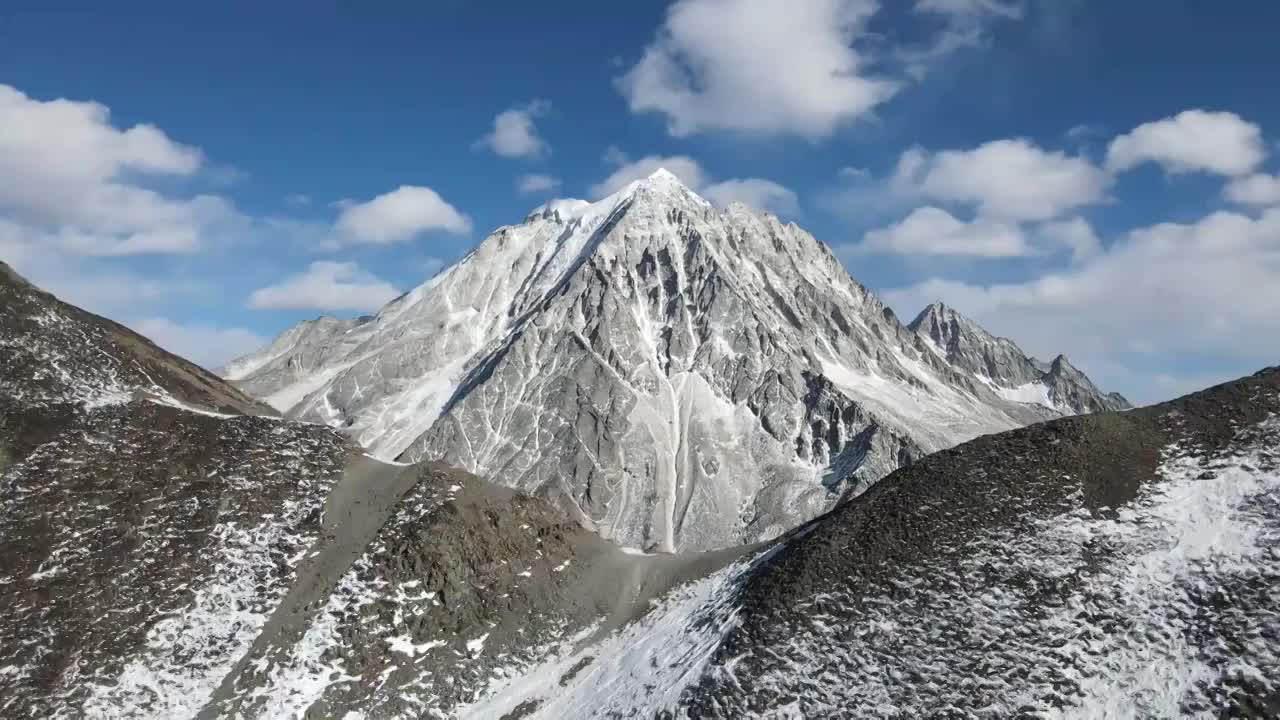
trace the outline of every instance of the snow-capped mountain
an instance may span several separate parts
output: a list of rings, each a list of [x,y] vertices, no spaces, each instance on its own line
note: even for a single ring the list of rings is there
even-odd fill
[[[963,315],[939,302],[935,302],[924,309],[907,327],[923,338],[927,347],[945,359],[950,365],[989,386],[1000,396],[1010,401],[1032,403],[1056,409],[1067,415],[1130,408],[1128,401],[1117,393],[1104,394],[1061,354],[1048,364],[1027,355],[1009,339],[994,336]]]
[[[773,543],[710,553],[644,554],[605,542],[546,499],[526,496],[438,464],[398,465],[370,458],[330,427],[197,409],[176,398],[233,397],[235,391],[102,320],[13,283],[0,287],[23,311],[0,316],[0,345],[30,347],[0,371],[0,630],[0,713],[3,717],[257,719],[288,717],[538,719],[606,717],[743,718],[876,716],[1275,717],[1280,689],[1280,609],[1275,598],[1280,568],[1280,367],[1149,409],[1065,418],[976,439],[897,470],[868,491]],[[136,369],[173,373],[129,392],[100,394]],[[35,339],[26,320],[31,304],[60,312]],[[108,377],[70,361],[110,357]]]
[[[1081,410],[1068,393],[1031,403],[956,367],[847,274],[826,246],[798,227],[736,204],[721,213],[663,170],[598,202],[558,201],[538,209],[521,224],[499,228],[457,264],[381,309],[373,318],[350,322],[323,319],[291,330],[265,350],[231,364],[228,376],[294,418],[340,427],[381,459],[437,459],[520,489],[557,497],[582,522],[623,545],[667,550],[720,547],[776,536],[920,456],[983,434]]]

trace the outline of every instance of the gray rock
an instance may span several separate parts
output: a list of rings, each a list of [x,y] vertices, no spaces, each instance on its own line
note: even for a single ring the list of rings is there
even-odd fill
[[[532,493],[556,497],[582,524],[623,545],[666,550],[718,548],[770,538],[832,507],[917,457],[985,433],[1003,430],[1069,412],[1054,402],[1038,405],[1012,400],[935,352],[871,293],[851,278],[826,246],[796,226],[738,204],[720,212],[663,170],[597,203],[559,201],[533,213],[520,225],[500,228],[457,264],[383,308],[372,319],[346,325],[331,321],[294,328],[265,351],[235,363],[237,382],[298,419],[340,427],[379,458],[441,461]]]

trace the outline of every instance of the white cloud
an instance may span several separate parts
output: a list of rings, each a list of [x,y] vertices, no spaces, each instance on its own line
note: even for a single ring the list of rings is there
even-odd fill
[[[1012,337],[1030,352],[1046,356],[1065,351],[1086,371],[1100,370],[1095,380],[1148,401],[1170,396],[1155,380],[1155,372],[1141,369],[1161,364],[1185,367],[1194,357],[1225,375],[1241,374],[1275,362],[1275,338],[1280,336],[1280,266],[1280,209],[1271,209],[1256,218],[1220,211],[1191,224],[1165,223],[1133,231],[1102,252],[1077,265],[1024,282],[985,285],[936,279],[886,293],[886,298],[906,317],[937,298],[948,302],[997,333]]]
[[[1224,190],[1224,194],[1231,202],[1243,205],[1266,206],[1280,206],[1280,176],[1259,173],[1251,175],[1235,178],[1230,181]]]
[[[521,176],[517,181],[517,188],[521,194],[530,194],[542,192],[548,192],[557,190],[562,184],[560,179],[547,174],[532,173]]]
[[[471,228],[470,220],[442,198],[433,189],[417,186],[402,186],[395,190],[378,196],[367,202],[348,205],[343,209],[334,227],[341,237],[351,242],[374,244],[392,244],[410,239],[422,233],[436,230],[460,234],[468,233]]]
[[[180,277],[172,273],[141,274],[109,260],[78,257],[49,252],[48,248],[21,243],[12,245],[5,237],[4,222],[0,220],[0,258],[11,265],[28,280],[64,301],[96,313],[117,319],[137,312],[138,307],[169,303],[181,298],[200,295],[207,290],[199,278]]]
[[[229,202],[215,196],[173,197],[145,187],[140,183],[157,176],[190,176],[202,170],[204,158],[198,149],[177,143],[154,126],[141,124],[126,129],[112,126],[108,109],[97,103],[61,99],[45,101],[32,98],[9,86],[0,84],[0,176],[11,181],[0,183],[0,217],[21,228],[27,237],[38,237],[54,249],[100,255],[146,254],[193,251],[210,224],[228,220],[236,212]]]
[[[1065,247],[1071,251],[1073,259],[1078,261],[1091,257],[1101,250],[1101,242],[1090,224],[1082,218],[1077,217],[1067,220],[1047,222],[1037,228],[1037,235],[1052,246]]]
[[[355,262],[312,262],[305,272],[287,278],[278,284],[256,290],[249,296],[248,307],[256,309],[321,310],[347,310],[368,311],[380,307],[400,294],[396,288],[360,268]]]
[[[220,327],[204,324],[182,324],[163,317],[144,317],[131,320],[125,323],[138,333],[147,337],[161,347],[208,369],[218,368],[230,360],[263,347],[268,342],[265,338],[250,330],[239,327]]]
[[[1131,132],[1114,139],[1108,149],[1107,168],[1114,172],[1125,171],[1146,162],[1155,162],[1170,173],[1207,172],[1227,176],[1235,176],[1249,173],[1261,163],[1266,154],[1260,129],[1231,112],[1213,112],[1194,109],[1181,112],[1176,116],[1140,125]]]
[[[875,0],[811,0],[800,3],[789,0],[681,0],[670,8],[664,23],[638,63],[617,81],[633,112],[658,112],[667,116],[669,132],[680,137],[715,129],[760,134],[792,134],[815,139],[830,135],[838,126],[867,114],[894,95],[900,85],[894,81],[873,75],[869,68],[872,59],[855,44],[867,37],[866,23],[879,7]]]
[[[740,202],[754,209],[766,210],[779,215],[794,215],[799,211],[799,204],[796,194],[787,188],[774,182],[759,178],[748,178],[727,180],[709,185],[701,189],[701,195],[718,207],[726,207],[734,202]]]
[[[998,258],[1025,256],[1033,252],[1017,225],[979,219],[972,222],[962,222],[946,211],[935,207],[926,206],[915,210],[903,220],[888,227],[868,232],[857,249],[865,252],[888,253],[911,255],[932,255]]]
[[[312,203],[312,198],[306,194],[297,193],[288,195],[285,198],[285,202],[289,205],[296,207],[309,207]]]
[[[989,142],[971,150],[962,151],[948,150],[931,155],[921,149],[907,150],[900,159],[897,172],[892,182],[896,190],[937,201],[976,206],[980,214],[989,218],[1010,221],[1038,221],[1052,219],[1069,210],[1102,202],[1111,181],[1109,176],[1086,159],[1055,151],[1046,151],[1023,139],[1008,139]]]
[[[495,118],[493,130],[477,142],[478,146],[490,149],[499,156],[510,158],[523,158],[538,157],[551,152],[548,144],[538,135],[534,119],[544,115],[550,110],[550,103],[544,100],[535,100],[525,105],[512,108],[499,113]]]
[[[650,155],[635,161],[627,161],[626,156],[620,153],[613,153],[611,158],[624,163],[602,181],[592,186],[589,191],[594,198],[601,198],[620,190],[632,182],[646,178],[659,169],[664,168],[675,175],[688,187],[696,191],[707,183],[707,175],[696,161],[687,156],[662,156]]]
[[[1010,20],[1020,18],[1023,12],[1022,3],[1015,0],[1008,2],[997,0],[916,0],[913,10],[916,14],[939,19],[943,27],[938,33],[920,44],[908,46],[898,49],[897,54],[905,63],[907,72],[917,80],[922,79],[937,62],[953,52],[966,48],[982,46],[987,40],[987,31],[990,21],[1000,19]]]
[[[1007,2],[999,0],[917,0],[915,7],[916,12],[965,17],[971,17],[987,15],[997,15],[1013,18],[1021,16],[1022,8],[1019,2]]]

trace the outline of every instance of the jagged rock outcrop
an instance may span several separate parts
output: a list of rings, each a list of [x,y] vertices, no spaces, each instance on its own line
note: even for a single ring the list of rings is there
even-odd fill
[[[1080,371],[1072,366],[1062,354],[1047,364],[1026,354],[1009,339],[994,336],[952,308],[937,302],[926,307],[907,327],[923,338],[926,346],[941,356],[953,367],[992,387],[1000,396],[1011,401],[1033,403],[1056,409],[1066,415],[1126,409],[1130,407],[1128,401],[1117,393],[1104,394]]]
[[[737,204],[721,213],[662,170],[597,203],[560,201],[531,214],[523,224],[500,228],[457,264],[349,329],[331,323],[292,330],[290,339],[235,364],[239,384],[286,407],[291,417],[341,428],[380,458],[440,460],[526,491],[553,497],[587,526],[623,545],[670,550],[721,547],[768,538],[815,516],[915,458],[983,434],[1067,413],[1063,404],[1037,404],[1008,399],[992,386],[951,365],[846,272],[827,247],[799,228]]]
[[[324,369],[323,361],[341,345],[343,339],[352,330],[367,322],[370,318],[341,319],[323,316],[294,325],[275,339],[269,346],[251,355],[234,361],[218,370],[218,374],[230,381],[236,382],[242,389],[281,411],[285,411],[302,399],[307,391],[305,381]],[[280,395],[273,394],[278,388],[290,388],[294,392]]]

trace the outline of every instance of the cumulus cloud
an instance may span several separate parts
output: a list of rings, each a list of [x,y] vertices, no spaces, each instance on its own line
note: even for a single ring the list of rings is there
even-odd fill
[[[828,136],[841,124],[865,115],[893,96],[900,85],[871,71],[872,60],[857,44],[867,36],[866,24],[879,7],[874,0],[815,0],[799,3],[788,0],[680,0],[669,9],[664,24],[636,64],[617,81],[633,112],[657,112],[666,116],[671,134],[685,136],[705,131],[724,130],[760,134],[793,134],[814,139]]]
[[[1009,20],[1021,18],[1024,7],[1020,1],[986,0],[918,0],[913,7],[915,14],[940,20],[941,29],[922,43],[899,48],[897,54],[904,62],[908,73],[917,79],[922,79],[939,60],[958,50],[983,45],[987,40],[987,31],[991,21],[1001,19]]]
[[[241,327],[222,327],[205,324],[182,324],[163,317],[143,317],[130,320],[125,323],[138,333],[147,337],[161,347],[206,368],[218,368],[230,360],[258,349],[267,344],[267,339],[251,330]]]
[[[858,249],[864,252],[889,253],[911,255],[941,255],[998,258],[1016,257],[1031,254],[1032,249],[1016,225],[979,219],[971,222],[962,222],[943,209],[927,206],[915,210],[903,220],[885,228],[868,232]]]
[[[1147,162],[1156,163],[1170,173],[1206,172],[1227,176],[1236,176],[1250,173],[1264,160],[1266,153],[1260,129],[1233,113],[1194,109],[1181,112],[1175,116],[1144,124],[1113,140],[1107,151],[1107,168],[1114,172],[1125,171]]]
[[[1232,179],[1224,189],[1224,195],[1231,202],[1242,205],[1267,206],[1280,206],[1280,176],[1259,173]]]
[[[22,227],[24,233],[65,251],[107,255],[189,252],[197,248],[208,225],[229,220],[236,214],[230,203],[215,196],[176,197],[158,192],[141,184],[151,178],[195,175],[205,164],[200,150],[174,141],[153,125],[139,124],[125,129],[113,126],[108,108],[95,102],[35,99],[7,85],[0,85],[0,176],[11,181],[0,183],[0,211],[8,222]]]
[[[796,194],[789,189],[775,182],[759,178],[747,178],[727,180],[709,185],[701,190],[701,194],[718,207],[726,207],[735,202],[740,202],[754,209],[766,210],[781,215],[796,214],[800,209]]]
[[[311,263],[305,272],[287,278],[277,284],[255,290],[249,297],[248,306],[254,309],[299,310],[345,310],[370,311],[382,306],[400,294],[396,288],[361,268],[354,262],[319,261]]]
[[[470,220],[430,188],[418,186],[402,186],[395,190],[378,196],[367,202],[345,205],[334,227],[340,237],[350,242],[383,245],[405,241],[428,231],[441,231],[463,235],[471,230]]]
[[[562,183],[559,178],[546,174],[533,173],[522,175],[517,181],[517,188],[520,193],[525,194],[531,194],[543,192],[553,192],[559,189]]]
[[[1087,221],[1079,216],[1066,220],[1047,222],[1037,227],[1037,234],[1050,245],[1069,249],[1074,260],[1078,261],[1091,257],[1101,250],[1102,244],[1092,227]]]
[[[1025,139],[1006,139],[989,142],[969,150],[947,150],[934,153],[916,146],[901,153],[891,174],[878,178],[861,169],[845,168],[840,171],[838,182],[818,196],[818,204],[831,213],[854,222],[864,222],[927,205],[970,208],[984,224],[1005,227],[1056,220],[1074,210],[1105,201],[1112,180],[1108,174],[1083,157],[1043,149]]]
[[[1095,253],[1101,243],[1083,218],[1062,219],[1069,212],[1104,201],[1112,178],[1085,158],[1043,149],[1022,138],[991,141],[970,150],[948,150],[934,153],[915,147],[901,153],[892,176],[878,180],[867,173],[841,171],[841,184],[821,197],[820,204],[838,215],[865,220],[893,210],[918,205],[901,221],[866,233],[861,244],[846,249],[859,252],[1004,258],[1051,253],[1067,248],[1077,259]],[[966,222],[941,206],[970,209],[974,217]]]
[[[490,150],[501,157],[514,158],[528,158],[541,156],[551,152],[548,144],[538,135],[534,120],[550,111],[550,103],[544,100],[536,100],[524,105],[514,107],[499,113],[494,120],[492,131],[478,141],[476,145]]]
[[[1012,221],[1036,221],[1052,219],[1069,210],[1097,203],[1104,199],[1111,180],[1105,172],[1084,158],[1042,149],[1025,139],[1007,139],[989,142],[970,150],[949,150],[931,154],[919,149],[911,150],[903,154],[893,181],[897,190],[933,200],[976,206],[979,213],[989,218]]]
[[[1255,217],[1220,211],[1191,224],[1163,223],[1132,231],[1088,260],[1025,282],[978,284],[936,278],[886,293],[886,298],[906,317],[937,298],[950,303],[997,333],[1014,338],[1030,352],[1047,356],[1064,351],[1105,384],[1133,394],[1140,400],[1153,401],[1172,394],[1155,382],[1156,371],[1137,372],[1136,367],[1186,366],[1194,359],[1204,366],[1220,369],[1223,377],[1245,373],[1275,361],[1275,338],[1280,336],[1280,265],[1280,209],[1270,209]]]

